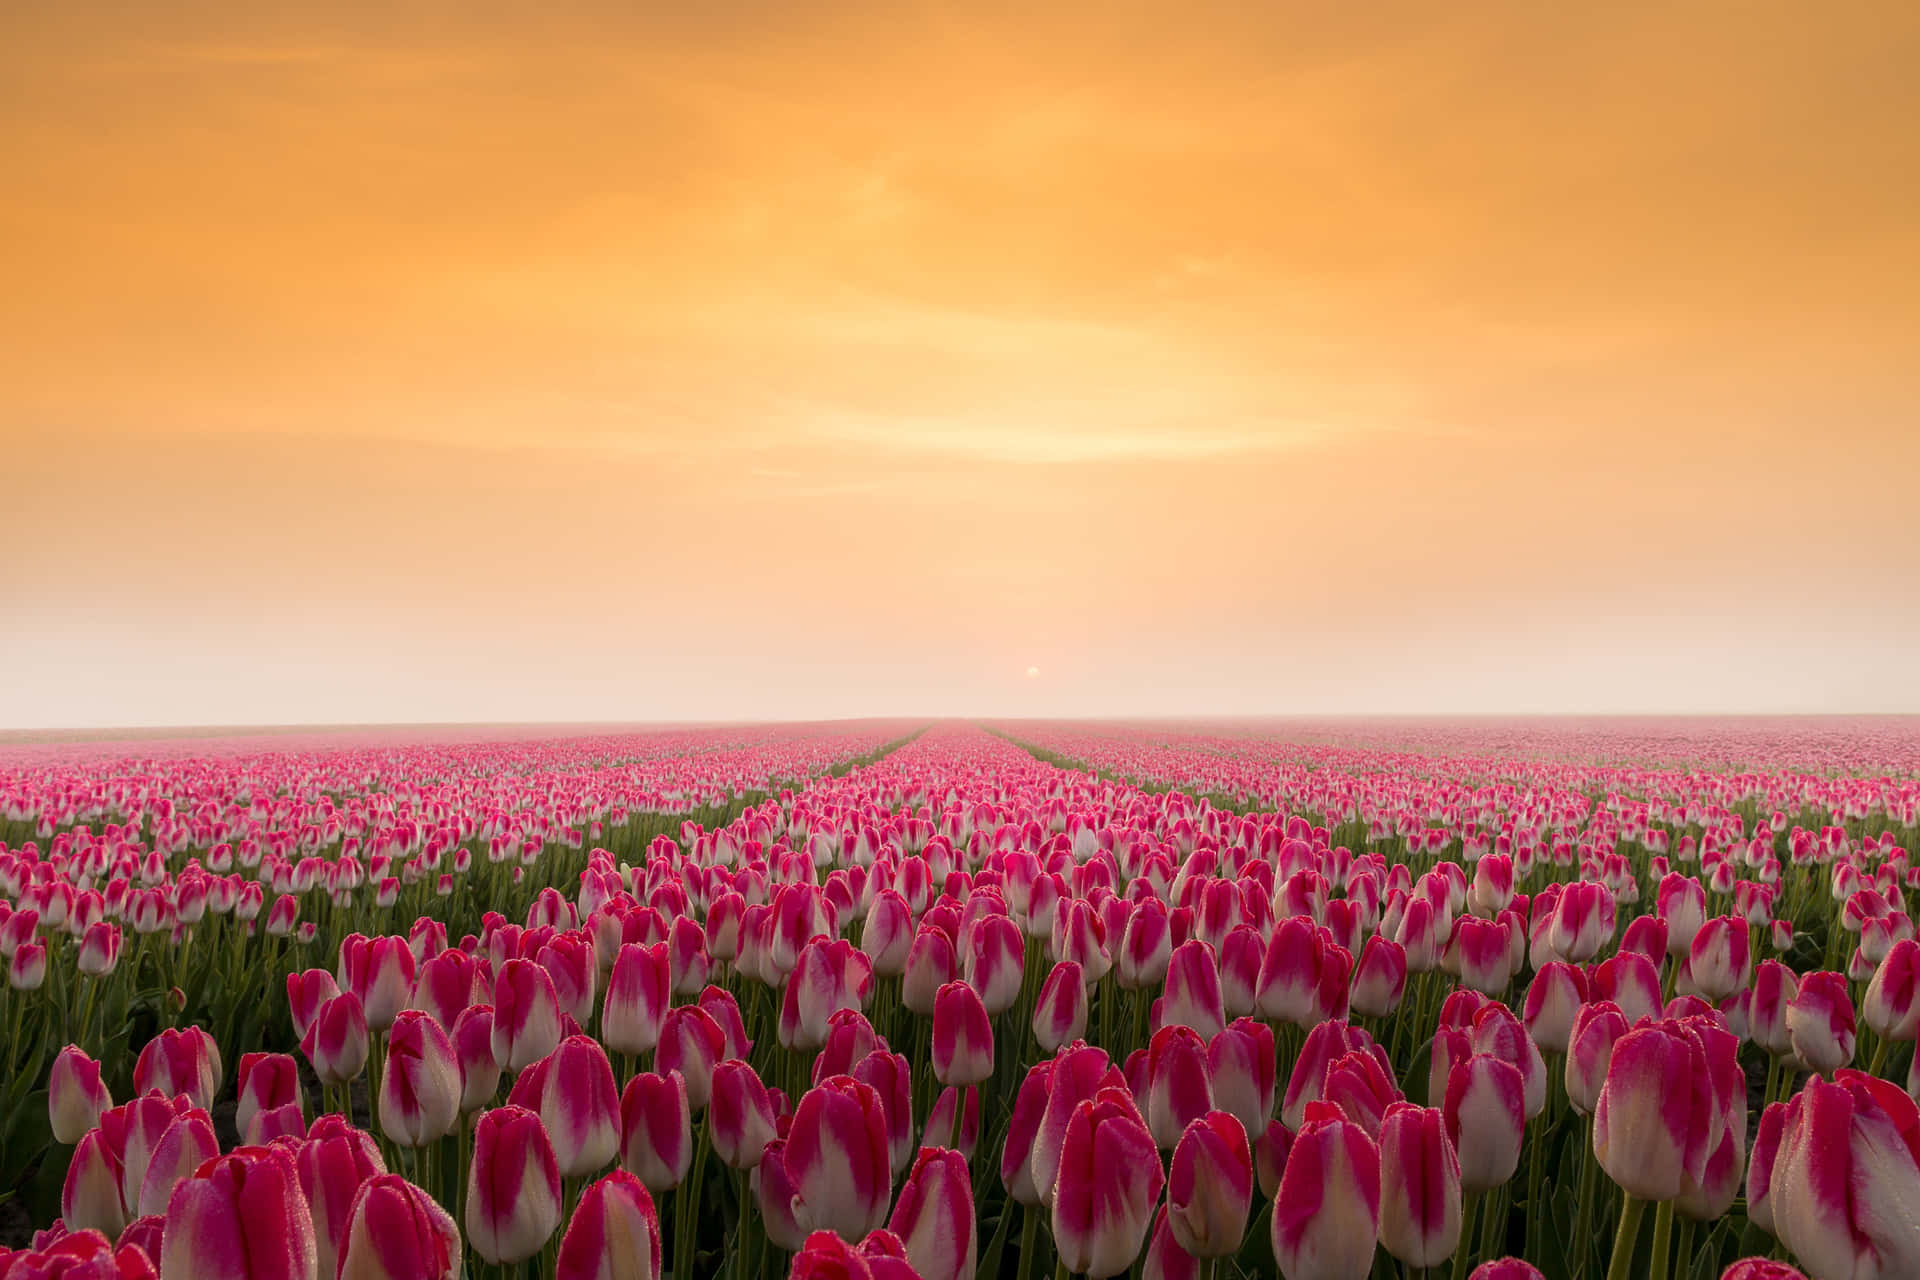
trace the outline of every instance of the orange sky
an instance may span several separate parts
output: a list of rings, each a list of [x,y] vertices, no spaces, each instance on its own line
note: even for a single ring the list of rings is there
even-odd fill
[[[1920,710],[1920,76],[1920,11],[1910,5],[570,4],[213,3],[0,7],[0,671],[0,726],[231,722],[1335,711]]]

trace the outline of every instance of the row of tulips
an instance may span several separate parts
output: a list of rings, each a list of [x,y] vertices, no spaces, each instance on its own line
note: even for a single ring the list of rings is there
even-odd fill
[[[311,1097],[340,1119],[364,1098],[375,1150],[466,1231],[471,1266],[558,1259],[566,1211],[614,1163],[675,1204],[665,1261],[679,1275],[792,1263],[948,1275],[1054,1264],[1082,1274],[1276,1266],[1286,1276],[1366,1275],[1380,1259],[1460,1268],[1511,1246],[1572,1273],[1589,1260],[1690,1269],[1743,1243],[1723,1220],[1744,1189],[1751,1223],[1784,1241],[1816,1275],[1837,1274],[1783,1217],[1750,1210],[1768,1120],[1831,1088],[1868,1100],[1901,1133],[1915,1129],[1876,1076],[1842,1071],[1853,1056],[1853,995],[1843,974],[1752,963],[1752,912],[1705,917],[1759,877],[1718,888],[1649,855],[1550,881],[1554,862],[1481,851],[1471,872],[1401,841],[1354,856],[1305,822],[1263,824],[1062,773],[977,733],[941,730],[874,767],[810,787],[724,829],[654,842],[638,867],[593,853],[571,898],[540,892],[519,926],[496,914],[458,945],[427,915],[404,937],[344,938],[335,968],[289,979],[291,1017],[317,1091],[289,1057],[242,1066],[246,1147],[300,1142]],[[472,1216],[483,1123],[531,1116],[555,1162],[555,1209],[534,1253],[508,1260]],[[1617,1049],[1645,1032],[1693,1046],[1716,1082],[1686,1115],[1680,1191],[1654,1196],[1614,1168],[1653,1137],[1642,1111],[1674,1090],[1615,1088]],[[1813,864],[1824,877],[1850,867],[1882,904],[1888,944],[1864,981],[1878,1067],[1913,1038],[1899,999],[1915,948],[1896,906],[1905,856],[1863,840]],[[966,1170],[966,1246],[952,1272],[905,1252],[919,1218],[899,1219],[916,1146]],[[136,1104],[173,1095],[171,1125],[189,1128],[223,1085],[211,1036],[157,1038],[136,1067]],[[69,1205],[65,1223],[123,1235],[186,1165],[146,1163],[130,1197],[122,1146],[117,1223],[85,1220],[105,1203]],[[1752,1164],[1741,1044],[1770,1061]],[[1625,1191],[1615,1246],[1588,1249],[1604,1175]],[[1543,1239],[1555,1216],[1551,1187],[1576,1188],[1570,1241]],[[1661,884],[1655,914],[1620,921],[1643,878]],[[909,796],[942,794],[950,822],[899,813]],[[1842,933],[1845,918],[1767,941],[1778,950]],[[80,1191],[115,1154],[100,1136]],[[1653,1239],[1640,1239],[1638,1206],[1656,1203]],[[515,1164],[513,1187],[545,1181]],[[1873,1249],[1900,1260],[1898,1233]],[[1106,806],[1102,825],[1072,821]]]

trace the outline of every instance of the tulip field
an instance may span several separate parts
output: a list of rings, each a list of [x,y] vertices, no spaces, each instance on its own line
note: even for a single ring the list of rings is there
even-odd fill
[[[320,1280],[1063,1277],[1524,1280],[1920,1280],[1920,946],[1904,895],[1920,886],[1920,720],[1839,721],[862,722],[665,729],[368,730],[0,745],[0,1279]]]

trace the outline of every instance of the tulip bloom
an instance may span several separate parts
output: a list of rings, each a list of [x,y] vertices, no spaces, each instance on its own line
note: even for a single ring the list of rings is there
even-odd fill
[[[492,1050],[494,1059],[504,1071],[520,1071],[554,1051],[562,1037],[558,996],[549,970],[532,959],[508,959],[496,974],[493,992]]]
[[[935,1078],[945,1085],[978,1085],[992,1077],[994,1062],[994,1043],[991,1021],[978,993],[965,982],[948,982],[939,989],[934,1001],[932,1039],[932,1061]]]
[[[1443,1110],[1446,1130],[1458,1156],[1463,1191],[1480,1192],[1505,1184],[1517,1170],[1525,1124],[1525,1083],[1518,1068],[1490,1054],[1476,1053],[1450,1067]]]
[[[1795,1054],[1815,1073],[1830,1073],[1852,1062],[1856,1045],[1855,1017],[1846,981],[1839,973],[1816,972],[1805,975],[1800,982],[1798,992],[1788,1004],[1785,1017],[1790,1041]]]
[[[1205,1044],[1193,1029],[1184,1025],[1170,1025],[1155,1033],[1150,1043],[1146,1060],[1148,1085],[1145,1112],[1150,1130],[1161,1149],[1172,1150],[1191,1121],[1215,1109]]]
[[[323,1086],[344,1084],[357,1077],[364,1068],[370,1051],[369,1029],[358,998],[349,992],[343,992],[321,1004],[301,1041],[301,1048]]]
[[[1587,983],[1580,969],[1563,962],[1550,962],[1539,970],[1528,985],[1524,1006],[1524,1020],[1527,1033],[1544,1053],[1565,1053],[1569,1046],[1575,1017],[1588,996]]]
[[[346,1244],[352,1209],[359,1190],[368,1180],[386,1173],[384,1162],[372,1137],[335,1113],[317,1118],[295,1158],[301,1189],[311,1211],[320,1275],[337,1273],[339,1257]]]
[[[1860,1017],[1883,1040],[1895,1042],[1913,1042],[1920,1033],[1920,942],[1907,938],[1895,942],[1876,968],[1862,1002]]]
[[[1627,1032],[1630,1023],[1614,1004],[1603,1001],[1584,1005],[1576,1015],[1570,1040],[1563,1081],[1571,1104],[1579,1114],[1590,1115],[1596,1106],[1608,1071],[1614,1046],[1619,1038]]]
[[[1873,1280],[1920,1275],[1920,1174],[1920,1108],[1898,1087],[1857,1072],[1842,1071],[1831,1084],[1814,1077],[1785,1107],[1778,1151],[1770,1172],[1770,1208],[1776,1235],[1815,1276]]]
[[[796,1108],[784,1153],[785,1171],[796,1192],[795,1217],[809,1231],[830,1230],[852,1241],[883,1224],[891,1194],[892,1170],[886,1113],[876,1090],[848,1076],[833,1077],[805,1093]]]
[[[1544,1280],[1543,1274],[1535,1267],[1521,1259],[1509,1257],[1481,1263],[1470,1274],[1467,1280]]]
[[[1274,1257],[1284,1280],[1364,1280],[1372,1268],[1380,1219],[1380,1167],[1377,1147],[1359,1126],[1347,1120],[1336,1105],[1316,1101],[1306,1106],[1304,1122],[1291,1147],[1273,1207],[1270,1229]]]
[[[694,1112],[704,1111],[709,1099],[713,1072],[725,1051],[726,1037],[720,1026],[704,1008],[696,1004],[677,1006],[669,1010],[662,1022],[660,1040],[655,1050],[654,1070],[660,1073],[678,1072],[683,1078],[689,1103]]]
[[[635,942],[623,945],[617,953],[606,988],[602,1014],[601,1037],[609,1050],[636,1057],[652,1051],[658,1041],[661,1022],[671,1002],[667,947],[663,941],[647,947]]]
[[[1351,982],[1350,1001],[1352,1011],[1370,1017],[1387,1017],[1398,1008],[1404,993],[1408,969],[1406,951],[1400,944],[1380,934],[1373,934],[1364,944]]]
[[[1379,1142],[1380,1170],[1380,1241],[1389,1254],[1413,1268],[1437,1267],[1458,1248],[1462,1229],[1462,1186],[1460,1162],[1441,1110],[1402,1102],[1390,1107],[1382,1121]]]
[[[1227,1111],[1213,1111],[1190,1122],[1174,1148],[1167,1189],[1169,1226],[1180,1247],[1195,1258],[1219,1258],[1235,1253],[1246,1230],[1254,1178],[1251,1150],[1243,1124]]]
[[[1593,1151],[1603,1170],[1630,1195],[1642,1200],[1667,1201],[1679,1196],[1687,1180],[1703,1177],[1707,1159],[1719,1140],[1724,1118],[1716,1106],[1706,1047],[1696,1028],[1681,1022],[1665,1021],[1640,1025],[1616,1041],[1594,1114]]]
[[[1052,1233],[1060,1258],[1069,1271],[1101,1280],[1126,1270],[1140,1252],[1166,1177],[1153,1138],[1125,1091],[1109,1088],[1075,1105],[1062,1142],[1051,1212]]]
[[[1203,1039],[1209,1039],[1226,1024],[1220,975],[1213,948],[1201,939],[1193,938],[1180,944],[1171,954],[1165,977],[1164,993],[1156,1005],[1158,1027],[1183,1025],[1192,1029]]]
[[[1271,1027],[1250,1018],[1239,1018],[1216,1035],[1208,1042],[1207,1063],[1215,1107],[1238,1117],[1247,1133],[1257,1135],[1265,1128],[1274,1108],[1276,1088],[1276,1047]]]
[[[1062,1046],[1084,1036],[1088,1015],[1088,999],[1082,971],[1077,963],[1067,961],[1055,965],[1044,982],[1035,1004],[1031,1025],[1036,1041],[1045,1054],[1053,1054]]]
[[[1054,1064],[1052,1060],[1043,1060],[1029,1068],[1017,1092],[1008,1121],[999,1167],[1000,1176],[1011,1200],[1030,1209],[1041,1202],[1041,1190],[1035,1186],[1032,1171],[1034,1140],[1048,1103],[1049,1088]]]
[[[429,1194],[396,1174],[374,1176],[361,1186],[354,1201],[339,1263],[338,1280],[457,1280],[462,1273],[462,1241],[453,1220]]]
[[[134,1090],[137,1096],[157,1090],[169,1097],[184,1094],[199,1108],[208,1108],[220,1087],[222,1071],[218,1049],[209,1033],[195,1025],[184,1030],[166,1029],[147,1044],[140,1054],[134,1072]]]
[[[102,1078],[100,1064],[88,1056],[79,1046],[69,1044],[57,1055],[50,1073],[48,1088],[48,1103],[50,1123],[55,1140],[65,1145],[73,1145],[99,1123],[100,1116],[114,1105]]]
[[[749,1063],[732,1058],[715,1069],[708,1109],[714,1150],[724,1164],[734,1170],[751,1169],[758,1164],[766,1147],[777,1135],[776,1119],[767,1088]]]
[[[386,1064],[376,1102],[380,1127],[389,1140],[402,1147],[420,1148],[452,1132],[459,1118],[462,1093],[460,1066],[450,1038],[429,1013],[412,1009],[400,1011],[390,1031]]]
[[[491,1005],[473,1005],[463,1011],[450,1031],[449,1037],[458,1061],[462,1083],[460,1110],[462,1115],[469,1115],[486,1107],[497,1093],[502,1068],[493,1055],[492,1035],[493,1013]]]
[[[923,1146],[902,1188],[886,1228],[903,1242],[907,1260],[923,1280],[974,1280],[978,1242],[971,1182],[966,1159],[958,1152]]]
[[[657,1280],[661,1275],[662,1250],[660,1226],[653,1199],[645,1185],[631,1173],[616,1171],[593,1183],[583,1194],[561,1241],[554,1280]]]
[[[761,1162],[751,1173],[750,1182],[761,1224],[774,1247],[788,1251],[799,1249],[808,1234],[796,1216],[797,1200],[795,1189],[787,1174],[785,1160],[786,1140],[777,1139],[765,1149]]]
[[[128,1216],[122,1189],[123,1170],[119,1155],[115,1152],[106,1132],[96,1128],[83,1133],[70,1160],[61,1195],[61,1216],[69,1228],[76,1230],[94,1229],[116,1238],[127,1223]]]
[[[160,1280],[193,1280],[213,1276],[267,1280],[318,1280],[318,1264],[313,1221],[291,1157],[265,1148],[245,1148],[230,1155],[208,1160],[195,1175],[176,1184],[167,1202],[159,1268]]]
[[[872,985],[871,961],[844,939],[814,939],[799,952],[794,969],[786,980],[777,1029],[782,1048],[816,1050],[825,1042],[829,1020],[836,1011],[862,1008]]]
[[[521,1262],[539,1253],[560,1223],[560,1173],[550,1141],[537,1114],[511,1105],[484,1112],[475,1124],[465,1218],[467,1242],[482,1259],[496,1265]]]
[[[690,1168],[693,1156],[690,1106],[683,1079],[676,1070],[664,1074],[638,1073],[627,1085],[620,1102],[622,1138],[619,1157],[622,1168],[638,1176],[651,1193],[659,1194],[679,1185]]]

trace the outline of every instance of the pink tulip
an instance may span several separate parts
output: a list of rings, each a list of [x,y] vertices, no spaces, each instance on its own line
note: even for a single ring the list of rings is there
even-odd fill
[[[1008,1120],[999,1169],[1001,1179],[1010,1199],[1030,1209],[1041,1202],[1042,1194],[1033,1179],[1034,1140],[1048,1104],[1049,1087],[1054,1065],[1053,1060],[1043,1060],[1029,1068],[1016,1094]]]
[[[660,1224],[653,1199],[643,1182],[630,1173],[616,1170],[592,1184],[583,1194],[561,1241],[555,1272],[556,1280],[657,1280],[661,1275],[662,1250]]]
[[[263,1148],[244,1148],[228,1156],[207,1160],[197,1173],[173,1186],[166,1207],[159,1271],[162,1280],[193,1280],[213,1276],[242,1280],[318,1280],[318,1258],[312,1219],[290,1156]]]
[[[180,1181],[194,1176],[204,1163],[218,1156],[219,1150],[210,1118],[204,1110],[190,1109],[177,1114],[162,1132],[148,1153],[146,1166],[136,1196],[130,1196],[128,1202],[138,1216],[166,1213],[172,1191]]]
[[[1254,1178],[1252,1154],[1243,1124],[1226,1111],[1213,1111],[1190,1122],[1174,1148],[1167,1191],[1170,1230],[1183,1250],[1197,1258],[1219,1258],[1235,1253],[1246,1231]]]
[[[1748,924],[1737,916],[1720,916],[1707,921],[1693,938],[1688,954],[1686,971],[1696,989],[1708,999],[1718,1001],[1747,984],[1751,970]]]
[[[886,1114],[890,1162],[897,1168],[905,1168],[915,1150],[915,1132],[911,1088],[911,1068],[905,1056],[879,1048],[856,1063],[848,1074],[873,1088],[879,1096]]]
[[[1549,939],[1555,958],[1577,964],[1589,961],[1612,936],[1615,923],[1615,906],[1604,885],[1582,879],[1565,885],[1556,901],[1551,921]]]
[[[1225,1025],[1226,1019],[1219,971],[1212,946],[1195,937],[1184,942],[1173,950],[1166,971],[1164,993],[1156,1005],[1158,1027],[1182,1025],[1192,1029],[1203,1039],[1209,1039]]]
[[[545,967],[530,959],[507,959],[496,974],[493,991],[492,1055],[503,1070],[516,1072],[547,1056],[557,1047],[562,1036],[558,999],[551,975]]]
[[[1632,1025],[1644,1018],[1658,1018],[1662,1005],[1661,975],[1652,960],[1640,954],[1623,952],[1595,967],[1591,976],[1590,998],[1614,1003]]]
[[[902,978],[901,1001],[909,1010],[922,1016],[931,1016],[938,991],[957,977],[958,967],[952,940],[940,928],[923,925],[915,935],[906,959]]]
[[[1542,1052],[1560,1054],[1568,1050],[1575,1017],[1588,996],[1587,982],[1581,970],[1563,962],[1551,962],[1539,970],[1528,985],[1524,1008],[1525,1029]]]
[[[1460,1162],[1440,1109],[1401,1102],[1389,1107],[1382,1121],[1379,1142],[1381,1195],[1379,1228],[1381,1243],[1392,1256],[1413,1268],[1437,1267],[1458,1248],[1462,1229],[1462,1188]]]
[[[1395,1080],[1372,1055],[1364,1051],[1350,1051],[1328,1064],[1320,1095],[1322,1099],[1339,1105],[1348,1118],[1359,1125],[1377,1141],[1380,1124],[1387,1110],[1396,1103],[1404,1100]]]
[[[1800,990],[1798,976],[1780,961],[1770,959],[1761,962],[1755,973],[1748,1012],[1750,1038],[1774,1057],[1781,1058],[1793,1052],[1786,1013]]]
[[[1544,1280],[1543,1274],[1535,1267],[1521,1259],[1508,1257],[1479,1264],[1470,1274],[1467,1280]]]
[[[1075,1105],[1066,1127],[1051,1206],[1051,1228],[1058,1253],[1067,1270],[1100,1280],[1126,1270],[1140,1252],[1166,1177],[1153,1139],[1125,1090],[1107,1088]]]
[[[786,1171],[786,1139],[777,1139],[766,1147],[760,1164],[751,1172],[750,1182],[761,1224],[770,1242],[777,1248],[788,1251],[799,1249],[808,1234],[797,1218],[797,1193]]]
[[[1273,1207],[1270,1229],[1274,1256],[1284,1280],[1363,1280],[1371,1270],[1380,1220],[1381,1183],[1378,1148],[1359,1126],[1347,1120],[1336,1105],[1315,1101],[1306,1106],[1304,1122],[1293,1143]]]
[[[1785,1017],[1791,1045],[1798,1058],[1816,1073],[1827,1074],[1852,1062],[1856,1045],[1855,1016],[1846,980],[1836,972],[1816,972],[1805,975],[1800,982],[1798,992],[1788,1004]]]
[[[295,1156],[300,1186],[313,1223],[320,1275],[337,1274],[338,1260],[346,1244],[354,1203],[360,1189],[368,1180],[387,1173],[381,1156],[371,1136],[351,1126],[344,1116],[329,1114],[317,1118]]]
[[[693,1155],[690,1106],[682,1076],[675,1071],[662,1074],[640,1073],[629,1081],[620,1099],[621,1137],[620,1167],[638,1176],[651,1193],[658,1195],[681,1184],[691,1166]]]
[[[1384,1052],[1365,1030],[1342,1022],[1325,1022],[1314,1027],[1309,1033],[1294,1066],[1281,1107],[1281,1119],[1294,1129],[1303,1121],[1307,1104],[1319,1098],[1328,1066],[1345,1053],[1358,1050],[1374,1056],[1384,1072],[1394,1074]]]
[[[74,1230],[94,1229],[116,1238],[129,1219],[122,1189],[123,1171],[119,1155],[115,1151],[107,1133],[101,1129],[90,1129],[81,1136],[69,1163],[61,1195],[61,1214],[65,1223]]]
[[[896,891],[889,889],[877,893],[868,908],[862,930],[860,948],[869,959],[875,974],[889,977],[902,975],[907,965],[909,952],[914,940],[912,913],[905,899]]]
[[[457,1280],[462,1275],[462,1240],[452,1219],[429,1194],[397,1175],[378,1175],[362,1184],[354,1200],[339,1263],[338,1280]]]
[[[1785,1263],[1758,1257],[1738,1260],[1730,1265],[1720,1276],[1720,1280],[1808,1280],[1804,1273]]]
[[[1170,1227],[1167,1208],[1163,1205],[1155,1218],[1143,1263],[1142,1280],[1199,1280],[1199,1260],[1184,1250],[1175,1238]]]
[[[1293,1132],[1278,1119],[1269,1122],[1264,1131],[1255,1137],[1253,1147],[1256,1178],[1263,1196],[1270,1199],[1277,1195],[1282,1175],[1294,1136]]]
[[[1770,1235],[1778,1235],[1772,1211],[1771,1180],[1785,1126],[1788,1103],[1769,1103],[1762,1112],[1749,1161],[1745,1187],[1747,1216],[1750,1222]]]
[[[1629,1194],[1643,1200],[1667,1201],[1678,1197],[1688,1179],[1699,1180],[1724,1128],[1724,1117],[1716,1105],[1706,1045],[1698,1026],[1674,1021],[1644,1023],[1620,1037],[1614,1047],[1594,1114],[1593,1148],[1601,1168]]]
[[[978,1139],[980,1118],[980,1097],[978,1088],[949,1086],[941,1091],[929,1113],[920,1145],[950,1147],[971,1160]],[[959,1129],[955,1128],[956,1108],[959,1112]]]
[[[1148,1050],[1147,1063],[1148,1086],[1145,1113],[1151,1133],[1162,1150],[1172,1150],[1190,1123],[1214,1109],[1206,1045],[1192,1028],[1182,1025],[1165,1026],[1153,1036]]]
[[[1249,1134],[1258,1134],[1264,1130],[1275,1106],[1276,1050],[1272,1028],[1250,1018],[1239,1018],[1213,1037],[1207,1047],[1207,1065],[1215,1107],[1233,1114]]]
[[[907,1260],[923,1280],[971,1280],[975,1274],[978,1242],[972,1190],[966,1159],[956,1151],[923,1146],[902,1188],[886,1227],[903,1242]]]
[[[935,1078],[945,1085],[977,1085],[992,1077],[994,1061],[994,1042],[991,1021],[978,993],[965,982],[948,982],[939,989],[934,1002],[932,1036],[932,1061]]]
[[[737,1002],[730,993],[720,987],[708,986],[701,991],[695,1003],[703,1010],[721,1031],[723,1040],[720,1056],[721,1061],[731,1058],[747,1059],[755,1043],[747,1038],[742,1016]]]
[[[1132,990],[1147,989],[1161,984],[1164,980],[1173,948],[1166,905],[1157,898],[1147,898],[1134,904],[1129,913],[1114,960],[1113,972],[1121,989]]]
[[[76,955],[76,968],[82,974],[91,977],[101,977],[112,973],[117,966],[122,942],[122,931],[114,924],[104,921],[95,921],[86,928]]]
[[[584,1035],[568,1036],[547,1059],[547,1075],[539,1097],[538,1115],[551,1141],[562,1177],[585,1178],[610,1165],[620,1150],[622,1131],[620,1096],[606,1053],[596,1041]]]
[[[69,1044],[54,1059],[48,1082],[48,1107],[52,1132],[56,1141],[65,1145],[75,1144],[98,1123],[102,1114],[113,1106],[112,1099],[102,1079],[100,1064],[89,1057],[79,1046]]]
[[[777,1032],[783,1048],[816,1051],[825,1041],[829,1019],[837,1010],[862,1008],[871,989],[872,977],[869,960],[844,939],[814,939],[799,952],[796,965],[786,981]]]
[[[655,1049],[654,1069],[659,1073],[678,1072],[683,1078],[690,1107],[696,1113],[705,1110],[709,1099],[713,1072],[726,1049],[726,1037],[719,1025],[705,1009],[696,1004],[677,1006],[669,1010],[662,1022],[660,1039]]]
[[[189,1027],[184,1030],[166,1029],[147,1044],[140,1054],[134,1072],[134,1088],[137,1095],[157,1090],[170,1097],[184,1093],[196,1107],[207,1108],[219,1090],[222,1072],[218,1049],[209,1033],[200,1027]]]
[[[1035,1004],[1031,1025],[1036,1041],[1044,1053],[1051,1055],[1064,1045],[1084,1036],[1088,1015],[1088,1000],[1083,974],[1079,966],[1071,961],[1055,965],[1044,982]]]
[[[1408,969],[1405,949],[1389,938],[1377,934],[1368,938],[1362,949],[1352,982],[1350,1000],[1353,1011],[1365,1016],[1379,1018],[1390,1016],[1398,1008],[1404,993]]]
[[[1897,1085],[1845,1070],[1831,1084],[1814,1077],[1786,1106],[1779,1146],[1770,1175],[1771,1212],[1777,1237],[1814,1276],[1867,1279],[1920,1276],[1920,1175],[1920,1108]]]
[[[1025,941],[1014,921],[1006,915],[989,915],[980,919],[967,935],[963,966],[964,978],[979,993],[983,1005],[991,1016],[997,1016],[1011,1007],[1020,994],[1024,978]]]
[[[1506,1183],[1517,1170],[1525,1124],[1525,1083],[1518,1068],[1490,1054],[1476,1053],[1450,1067],[1443,1110],[1446,1132],[1458,1156],[1463,1191],[1480,1193]]]
[[[713,1074],[709,1112],[714,1150],[724,1164],[733,1169],[751,1169],[759,1163],[766,1147],[777,1135],[776,1119],[767,1088],[752,1067],[744,1061],[732,1059],[719,1065]]]
[[[661,1021],[671,1003],[666,943],[658,943],[648,946],[630,942],[619,948],[606,989],[601,1021],[601,1037],[610,1051],[636,1057],[651,1052],[658,1042]]]
[[[349,992],[344,992],[322,1003],[301,1040],[302,1053],[307,1057],[322,1085],[331,1086],[345,1083],[357,1077],[364,1068],[370,1051],[369,1030],[358,998]]]
[[[798,1197],[794,1215],[809,1231],[830,1230],[852,1241],[884,1223],[891,1191],[892,1173],[886,1114],[877,1091],[849,1076],[831,1077],[802,1096],[796,1110],[784,1153],[785,1169]]]
[[[539,1253],[558,1226],[560,1215],[560,1176],[552,1145],[537,1115],[520,1107],[505,1106],[482,1113],[475,1124],[465,1217],[467,1243],[483,1260],[496,1265],[519,1263]]]
[[[381,1034],[390,1028],[396,1015],[407,1006],[412,992],[418,962],[405,938],[384,936],[369,938],[353,935],[343,941],[340,949],[338,978],[342,989],[353,993],[361,1002],[370,1031]]]
[[[289,974],[286,980],[288,996],[296,1037],[304,1037],[324,1004],[341,993],[332,973],[316,967],[297,974]]]
[[[1591,1115],[1597,1104],[1607,1073],[1615,1043],[1628,1029],[1628,1021],[1617,1007],[1610,1003],[1602,1001],[1584,1005],[1576,1015],[1570,1040],[1564,1076],[1564,1081],[1570,1104],[1581,1115]]]
[[[491,1005],[471,1005],[462,1012],[448,1034],[460,1068],[462,1084],[460,1111],[463,1116],[472,1114],[486,1107],[495,1098],[502,1069],[493,1055],[493,1011]]]

